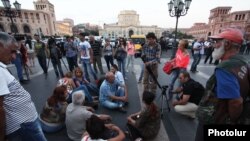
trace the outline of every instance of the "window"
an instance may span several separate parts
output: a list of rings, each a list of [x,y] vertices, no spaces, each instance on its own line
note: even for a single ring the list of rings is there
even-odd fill
[[[245,14],[243,14],[242,19],[243,21],[245,18]]]
[[[28,19],[28,14],[26,13],[24,13],[25,18]]]
[[[236,21],[238,19],[238,15],[236,15],[235,18]]]
[[[5,30],[2,24],[0,24],[0,31],[5,32]]]
[[[239,15],[239,20],[241,20],[241,15]]]
[[[25,25],[23,27],[24,33],[30,33],[30,29],[29,26]]]
[[[18,30],[16,25],[14,24],[12,25],[11,23],[10,28],[12,33],[18,33]]]
[[[36,17],[38,21],[40,18],[38,13],[36,13]]]

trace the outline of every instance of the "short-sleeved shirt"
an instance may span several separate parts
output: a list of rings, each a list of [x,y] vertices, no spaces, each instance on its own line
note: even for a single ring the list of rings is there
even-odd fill
[[[93,51],[93,55],[96,56],[101,56],[102,55],[101,48],[101,43],[97,41],[92,41],[94,42],[90,42],[91,47]]]
[[[197,42],[194,43],[193,49],[200,49],[198,50],[194,50],[194,54],[201,54],[202,44],[201,43],[197,41]]]
[[[64,47],[64,48],[66,51],[66,57],[73,57],[77,55],[77,48],[76,44],[73,43],[75,42],[65,42]]]
[[[187,82],[182,85],[183,87],[183,95],[190,95],[189,101],[187,102],[196,103],[194,104],[198,105],[201,99],[205,89],[204,88],[200,83],[193,80],[194,79],[189,79]]]
[[[46,56],[45,49],[45,44],[43,42],[39,41],[40,42],[37,42],[34,44],[36,55],[42,57]]]
[[[115,74],[115,76],[116,80],[123,84],[125,84],[124,78],[122,73],[120,71],[116,71]]]
[[[91,48],[91,44],[90,46],[89,42],[85,41],[84,42],[80,42],[79,44],[80,48],[79,46],[80,49],[81,59],[90,59],[90,53],[89,49]]]
[[[65,122],[66,124],[68,137],[72,140],[76,141],[80,141],[84,132],[86,131],[86,120],[90,118],[93,113],[87,110],[88,109],[84,106],[79,105],[75,105],[72,103],[70,104],[69,104],[66,110],[66,118]]]
[[[145,62],[151,62],[149,61],[156,62],[160,62],[160,58],[161,48],[160,44],[157,43],[153,45],[145,44],[144,45],[142,48],[142,57],[143,55],[147,56],[145,58]]]
[[[102,102],[107,101],[105,100],[110,100],[109,96],[110,97],[111,96],[115,96],[115,95],[117,91],[119,86],[123,86],[123,84],[115,79],[113,83],[112,84],[110,83],[106,80],[104,80],[100,88],[99,101]]]
[[[1,77],[0,86],[0,96],[3,96],[4,98],[3,104],[4,106],[6,121],[6,135],[8,135],[19,129],[21,124],[24,123],[28,122],[32,122],[36,120],[38,116],[36,109],[33,102],[32,102],[30,94],[25,90],[15,78],[11,75],[7,69],[7,66],[0,62],[0,79]]]
[[[90,139],[92,138],[88,135],[86,135],[86,137],[85,135],[81,141],[107,141],[109,140],[97,139]]]
[[[216,80],[217,82],[215,90],[218,98],[223,99],[235,99],[240,97],[240,87],[239,83],[237,79],[233,74],[229,72],[224,69],[217,68],[215,72]]]

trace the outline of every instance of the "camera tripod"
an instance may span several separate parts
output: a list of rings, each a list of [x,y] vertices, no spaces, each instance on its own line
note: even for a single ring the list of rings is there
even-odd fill
[[[164,108],[163,109],[164,104],[163,104],[165,100],[167,107],[167,108],[170,113],[170,107],[168,102],[167,93],[166,94],[168,87],[167,85],[161,86],[153,73],[149,65],[146,65],[146,68],[152,78],[156,83],[157,85],[161,90],[161,107],[160,105],[161,116],[163,116],[163,112]]]

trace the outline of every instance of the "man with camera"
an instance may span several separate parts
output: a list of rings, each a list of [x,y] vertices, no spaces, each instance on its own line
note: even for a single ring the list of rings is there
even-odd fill
[[[156,93],[157,86],[157,82],[156,82],[153,80],[150,85],[149,82],[150,78],[149,76],[155,77],[157,80],[158,76],[158,63],[160,62],[161,46],[156,41],[156,37],[154,33],[151,32],[146,35],[147,43],[144,44],[142,48],[142,59],[145,65],[146,69],[144,69],[144,77],[143,81],[144,87],[144,91],[150,91],[154,93]]]
[[[181,93],[181,95],[179,97],[177,94],[175,102],[174,100],[172,104],[174,106],[174,110],[178,113],[185,115],[191,118],[195,118],[195,113],[198,107],[198,105],[200,101],[205,89],[204,88],[200,83],[190,78],[190,76],[188,72],[181,72],[179,76],[180,82],[182,85],[181,87],[174,91],[174,93]]]

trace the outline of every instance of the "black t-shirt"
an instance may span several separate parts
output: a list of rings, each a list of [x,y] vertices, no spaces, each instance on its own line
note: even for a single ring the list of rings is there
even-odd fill
[[[200,83],[193,80],[194,79],[189,79],[187,82],[182,85],[183,87],[183,94],[186,95],[190,95],[189,101],[188,102],[194,103],[198,105],[201,99],[205,89],[204,88]]]
[[[93,55],[96,56],[100,56],[101,54],[101,43],[97,41],[93,41],[95,42],[90,42],[91,47],[93,51]]]

